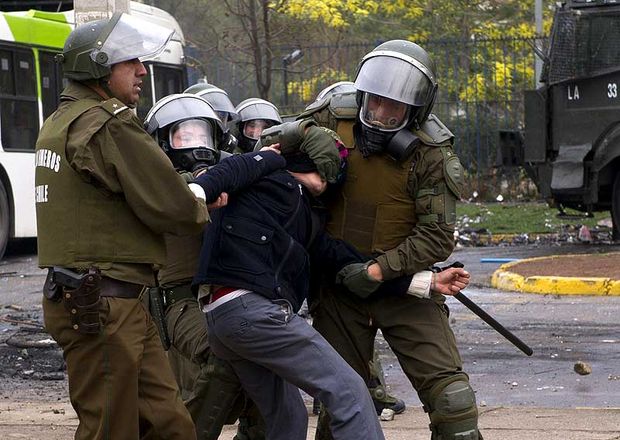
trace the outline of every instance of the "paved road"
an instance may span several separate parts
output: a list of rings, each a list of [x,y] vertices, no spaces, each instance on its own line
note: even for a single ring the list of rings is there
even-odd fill
[[[618,324],[620,313],[620,297],[548,296],[502,292],[487,287],[490,275],[497,266],[479,263],[482,257],[523,257],[565,253],[609,252],[620,250],[620,246],[590,246],[549,247],[467,248],[457,250],[449,261],[461,260],[473,275],[473,287],[464,292],[535,349],[532,357],[525,356],[455,300],[449,299],[452,324],[458,339],[466,371],[470,374],[482,411],[488,408],[489,414],[497,414],[497,407],[523,407],[514,414],[524,414],[532,418],[533,425],[542,417],[558,418],[554,413],[538,415],[530,408],[541,407],[564,409],[581,407],[598,408],[609,419],[615,420],[620,403],[620,334]],[[6,401],[66,402],[66,385],[64,381],[36,380],[32,378],[50,378],[49,374],[36,374],[38,369],[58,370],[62,362],[54,349],[28,349],[25,357],[22,349],[6,346],[7,339],[24,327],[6,321],[40,322],[40,287],[43,281],[43,272],[36,267],[36,258],[31,247],[8,256],[0,265],[0,397]],[[424,423],[417,398],[384,341],[379,338],[380,354],[392,392],[404,399],[412,409],[406,417],[421,418]],[[531,435],[525,435],[529,422],[523,422],[516,434],[501,434],[504,424],[496,428],[494,418],[488,415],[488,429],[498,428],[498,434],[490,438],[585,438],[618,439],[618,433],[605,427],[599,434],[596,425],[581,424],[575,430],[593,434],[584,436],[543,436],[532,426]],[[576,361],[583,361],[592,365],[592,374],[582,377],[572,370]],[[385,428],[401,426],[397,421]],[[0,407],[0,419],[7,413]],[[552,432],[562,432],[559,428],[553,428]],[[428,438],[420,431],[420,438]]]
[[[620,297],[572,296],[524,294],[500,291],[490,288],[490,276],[499,264],[480,263],[480,258],[523,258],[556,254],[569,254],[620,251],[619,245],[569,245],[549,247],[532,246],[469,248],[457,249],[448,261],[460,260],[472,274],[472,287],[463,292],[534,349],[532,357],[527,357],[453,298],[447,298],[451,312],[451,322],[457,338],[465,369],[470,375],[479,403],[491,406],[508,405],[564,408],[571,407],[620,407]],[[381,358],[388,376],[387,381],[393,392],[411,405],[421,404],[384,341],[379,340]],[[592,365],[592,374],[580,377],[572,368],[578,360]]]

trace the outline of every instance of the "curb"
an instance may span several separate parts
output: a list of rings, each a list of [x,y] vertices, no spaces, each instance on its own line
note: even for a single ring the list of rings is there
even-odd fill
[[[491,280],[492,286],[498,289],[528,293],[541,294],[574,295],[620,296],[620,280],[615,280],[611,278],[589,278],[549,276],[534,276],[526,277],[517,273],[509,271],[512,267],[524,262],[547,260],[557,258],[569,257],[573,255],[564,255],[560,256],[551,256],[531,258],[508,263],[501,265],[493,274]]]

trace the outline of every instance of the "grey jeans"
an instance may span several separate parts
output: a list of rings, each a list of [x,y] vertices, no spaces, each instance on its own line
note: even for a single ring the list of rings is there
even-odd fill
[[[272,301],[258,294],[249,293],[221,305],[207,314],[209,342],[214,353],[230,363],[245,390],[257,405],[265,420],[268,440],[305,440],[307,435],[308,414],[298,388],[321,401],[331,416],[331,425],[334,439],[359,440],[380,440],[384,439],[374,406],[364,381],[340,356],[319,333],[293,312],[290,304],[285,300]]]

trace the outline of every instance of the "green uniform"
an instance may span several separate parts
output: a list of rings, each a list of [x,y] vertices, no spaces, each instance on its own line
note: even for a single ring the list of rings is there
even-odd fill
[[[89,333],[74,317],[80,312],[68,306],[71,296],[69,289],[63,289],[62,300],[43,299],[45,327],[62,348],[68,371],[70,400],[80,420],[75,439],[136,439],[148,436],[170,439],[195,439],[194,425],[182,402],[155,327],[138,294],[125,296],[118,292],[139,292],[142,285],[152,286],[155,281],[154,270],[165,262],[165,247],[163,233],[198,234],[209,218],[203,201],[197,200],[164,154],[143,129],[140,121],[130,109],[116,99],[104,100],[91,89],[77,82],[71,82],[63,92],[58,110],[45,121],[37,142],[35,183],[37,194],[39,265],[43,267],[59,266],[79,273],[94,267],[101,271],[100,296],[92,305],[98,315],[98,331]]]
[[[349,149],[347,179],[340,191],[327,201],[331,216],[327,229],[334,237],[344,239],[368,255],[374,255],[386,280],[428,269],[430,265],[448,258],[454,246],[455,203],[459,195],[462,170],[452,148],[452,137],[445,135],[450,132],[432,115],[422,129],[415,133],[422,141],[410,158],[400,164],[384,154],[364,158],[354,143],[353,126],[357,112],[354,106],[335,108],[333,104],[320,108],[312,115],[318,122],[335,130]],[[419,395],[434,424],[442,424],[442,410],[437,403],[439,393],[453,382],[468,383],[468,377],[463,371],[454,335],[449,326],[447,306],[442,295],[434,294],[430,300],[407,295],[374,295],[363,299],[334,284],[322,287],[317,304],[313,305],[314,326],[364,379],[370,379],[369,363],[373,355],[373,342],[379,328],[396,356],[403,370]],[[323,440],[331,438],[326,417],[321,417],[316,437]],[[475,417],[469,400],[458,416]],[[474,398],[467,388],[463,393],[465,400]]]

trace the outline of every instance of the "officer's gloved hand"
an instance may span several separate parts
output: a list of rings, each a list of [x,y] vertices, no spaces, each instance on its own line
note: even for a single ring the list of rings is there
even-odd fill
[[[187,184],[192,183],[195,179],[194,175],[191,172],[187,171],[179,171],[179,174]]]
[[[339,271],[336,276],[336,283],[344,285],[349,290],[353,293],[362,298],[366,298],[374,292],[381,286],[382,282],[369,275],[368,268],[375,261],[369,261],[364,263],[353,263],[346,266]]]
[[[317,170],[323,179],[330,183],[335,183],[340,169],[340,163],[341,159],[337,144],[339,137],[335,132],[326,128],[313,125],[307,128],[305,135],[300,147],[300,151],[307,153],[317,166]]]
[[[253,150],[258,151],[264,146],[268,146],[274,144],[279,144],[280,152],[284,155],[289,155],[298,153],[308,127],[317,125],[313,119],[305,119],[305,120],[285,122],[281,124],[265,129],[262,133]]]

